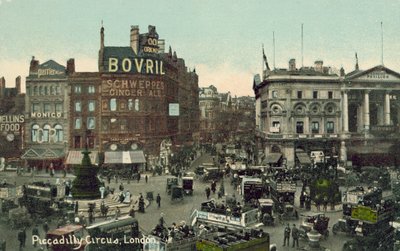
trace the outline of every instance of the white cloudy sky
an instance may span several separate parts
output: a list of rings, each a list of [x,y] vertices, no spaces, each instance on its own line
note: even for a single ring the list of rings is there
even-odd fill
[[[343,66],[347,72],[354,69],[354,53],[358,53],[361,69],[367,69],[381,63],[381,34],[380,23],[383,22],[384,40],[384,65],[394,70],[400,72],[400,0],[332,0],[309,1],[303,0],[250,0],[246,1],[212,0],[163,1],[151,0],[144,1],[132,0],[84,0],[0,0],[0,75],[6,78],[7,86],[13,86],[18,75],[25,79],[28,73],[30,59],[33,55],[42,63],[50,59],[65,65],[68,58],[75,58],[77,71],[96,71],[99,45],[99,30],[103,19],[105,30],[105,46],[129,46],[130,25],[139,25],[142,32],[147,32],[147,25],[155,25],[161,38],[177,52],[178,56],[184,58],[187,66],[192,69],[196,67],[201,87],[213,84],[221,92],[230,92],[237,95],[254,95],[251,88],[253,75],[261,72],[262,62],[261,46],[263,43],[271,66],[273,61],[272,33],[275,32],[276,44],[275,67],[286,68],[289,58],[296,58],[299,66],[301,58],[301,24],[304,23],[304,65],[312,65],[316,59],[322,59],[324,64],[339,68]]]

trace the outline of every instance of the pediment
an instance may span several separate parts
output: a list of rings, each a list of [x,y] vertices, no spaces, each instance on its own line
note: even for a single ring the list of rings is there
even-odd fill
[[[346,76],[346,80],[358,81],[375,82],[400,82],[400,74],[383,66],[377,66],[365,71],[360,71],[354,74],[349,75],[351,76]]]

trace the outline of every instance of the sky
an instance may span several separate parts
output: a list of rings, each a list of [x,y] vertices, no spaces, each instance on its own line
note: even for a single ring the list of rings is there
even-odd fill
[[[303,66],[312,66],[315,60],[324,60],[324,65],[336,68],[344,67],[346,73],[354,70],[356,51],[358,55],[360,68],[365,70],[381,64],[381,31],[383,31],[383,62],[385,66],[400,73],[400,0],[251,0],[185,0],[149,0],[143,1],[131,0],[0,0],[0,77],[5,76],[7,88],[15,86],[15,78],[20,75],[24,82],[29,70],[29,63],[33,55],[42,63],[52,59],[64,66],[69,58],[75,58],[76,71],[97,71],[98,52],[100,44],[100,30],[102,21],[105,31],[105,46],[129,46],[130,25],[139,25],[141,33],[146,33],[148,25],[156,26],[159,37],[166,40],[166,48],[171,47],[190,69],[195,68],[199,78],[199,87],[214,85],[220,93],[230,91],[232,95],[243,96],[254,96],[252,85],[254,74],[260,74],[262,70],[262,44],[271,67],[287,68],[289,59],[296,58],[297,67],[301,66],[301,27],[303,23]],[[275,58],[273,44],[273,33],[275,38]]]

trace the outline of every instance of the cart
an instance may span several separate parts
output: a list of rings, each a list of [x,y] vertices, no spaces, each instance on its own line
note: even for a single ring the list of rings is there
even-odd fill
[[[182,184],[185,195],[193,195],[193,177],[182,177]]]
[[[273,215],[273,204],[274,204],[272,199],[258,199],[259,204],[260,216],[260,221],[266,226],[274,226],[274,223],[275,219]]]
[[[169,194],[171,194],[171,190],[172,186],[177,186],[178,184],[178,178],[174,177],[172,178],[167,178],[166,192]]]
[[[171,192],[171,198],[172,202],[174,200],[183,200],[184,192],[183,188],[182,186],[178,186],[174,185],[173,187],[172,185]]]

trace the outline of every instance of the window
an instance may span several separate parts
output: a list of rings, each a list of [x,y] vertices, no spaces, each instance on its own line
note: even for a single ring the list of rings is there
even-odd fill
[[[74,139],[74,146],[75,150],[77,148],[81,148],[81,136],[75,136]]]
[[[39,125],[36,124],[32,126],[31,134],[32,138],[32,142],[37,142],[38,140]]]
[[[109,125],[110,121],[105,119],[103,120],[102,121],[102,130],[104,131],[108,131],[109,129]]]
[[[56,112],[60,112],[60,114],[63,110],[63,104],[61,103],[56,103],[55,106],[55,110]]]
[[[95,101],[94,100],[90,100],[88,103],[88,111],[90,112],[94,112],[95,110]]]
[[[49,142],[49,132],[51,127],[49,126],[51,125],[45,125],[43,128],[43,137],[42,141],[45,142]]]
[[[111,100],[110,98],[110,104],[109,108],[110,106],[110,111],[116,111],[117,109],[117,103],[116,98],[112,98]]]
[[[95,93],[95,87],[92,85],[91,84],[88,88],[88,93],[92,94]]]
[[[81,112],[81,101],[75,101],[75,111],[77,112]]]
[[[106,100],[102,100],[102,110],[104,111],[108,111],[108,101]]]
[[[49,95],[49,90],[47,86],[46,87],[45,85],[44,90],[46,96]]]
[[[75,118],[75,122],[74,129],[81,129],[81,118]]]
[[[112,131],[114,131],[118,130],[118,122],[116,118],[111,118],[110,121],[110,127]]]
[[[279,128],[280,126],[280,122],[278,121],[273,121],[272,124],[273,127],[275,127]]]
[[[328,99],[333,99],[333,92],[332,91],[328,91]]]
[[[139,99],[135,99],[135,111],[139,111],[139,107],[140,109],[139,104]]]
[[[44,106],[44,111],[45,113],[50,112],[51,112],[51,104],[47,103],[45,103]]]
[[[120,107],[121,112],[122,111],[126,110],[126,101],[124,100],[120,100],[120,105],[119,103]]]
[[[312,128],[311,129],[312,133],[319,133],[319,122],[312,122]]]
[[[39,88],[40,95],[45,95],[44,90],[44,89],[41,85]]]
[[[95,129],[95,118],[93,117],[88,117],[87,122],[87,129]]]
[[[74,93],[81,93],[81,86],[80,85],[76,85],[75,87],[74,85]]]
[[[95,137],[93,136],[88,136],[87,139],[88,148],[93,149],[95,145]]]
[[[34,96],[38,95],[38,88],[39,87],[35,86],[33,88],[33,94]]]
[[[127,120],[125,119],[121,119],[120,122],[120,130],[122,131],[126,131],[127,129]]]
[[[313,99],[317,99],[318,97],[318,91],[313,91]]]
[[[61,95],[61,87],[60,86],[56,86],[56,93],[57,95]]]
[[[334,122],[332,121],[328,121],[326,127],[326,132],[329,133],[334,133]]]
[[[297,91],[297,97],[298,99],[302,99],[302,91]]]
[[[133,110],[133,106],[135,106],[133,104],[133,100],[132,99],[128,99],[128,110]]]
[[[278,98],[278,92],[276,91],[272,91],[272,98]]]
[[[304,133],[304,122],[300,121],[299,120],[296,124],[296,133]]]
[[[279,133],[280,131],[280,122],[278,121],[273,121],[272,123],[272,127],[270,128],[270,132],[273,133]]]
[[[63,129],[61,125],[55,125],[55,142],[62,142],[63,140]]]
[[[40,104],[36,103],[33,103],[32,106],[32,112],[40,112],[41,111],[40,108]]]

